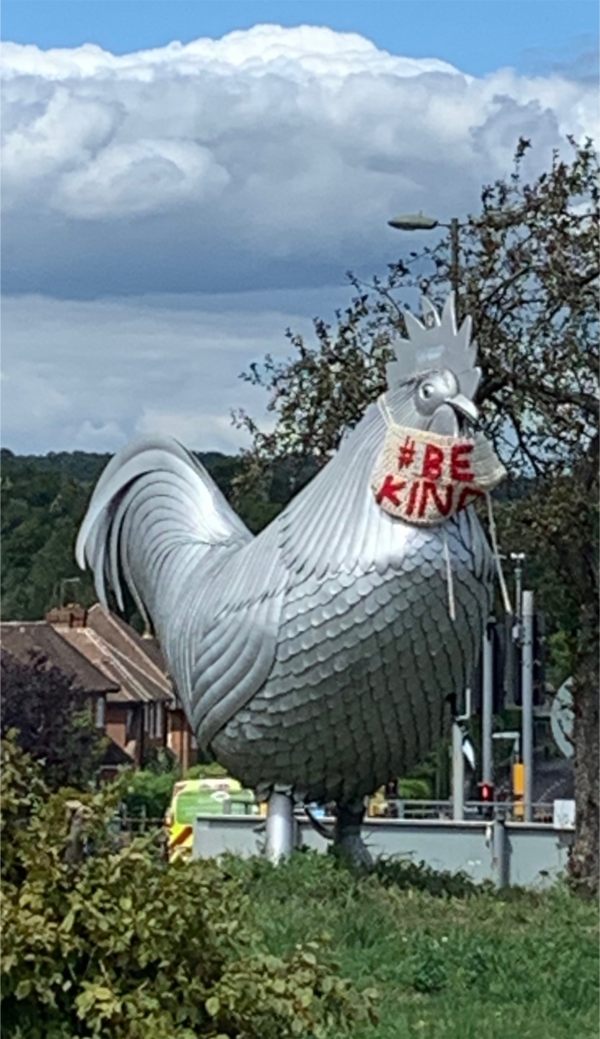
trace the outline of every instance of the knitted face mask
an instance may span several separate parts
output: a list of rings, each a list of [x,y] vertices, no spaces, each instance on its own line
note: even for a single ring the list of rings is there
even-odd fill
[[[446,436],[395,425],[389,425],[383,448],[373,471],[371,485],[378,505],[392,516],[412,524],[430,526],[441,524],[494,488],[506,476],[506,470],[485,438],[479,434],[474,438]]]

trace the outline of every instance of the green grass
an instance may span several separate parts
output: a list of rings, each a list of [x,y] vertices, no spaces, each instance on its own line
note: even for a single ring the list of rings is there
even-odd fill
[[[544,894],[514,890],[504,894],[474,888],[468,881],[451,880],[449,896],[437,876],[412,866],[382,865],[378,875],[357,877],[331,858],[301,853],[276,869],[261,861],[232,863],[232,871],[243,876],[263,949],[278,955],[305,941],[324,942],[330,956],[358,988],[378,989],[379,1023],[359,1023],[352,1031],[353,1039],[552,1039],[594,1039],[598,1037],[598,961],[597,908],[580,900],[563,887]]]

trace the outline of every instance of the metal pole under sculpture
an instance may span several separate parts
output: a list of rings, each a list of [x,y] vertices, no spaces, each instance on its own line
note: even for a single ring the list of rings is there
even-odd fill
[[[146,436],[123,449],[108,465],[97,484],[77,540],[77,559],[93,570],[99,599],[105,603],[109,587],[124,610],[123,584],[127,585],[143,618],[151,620],[179,696],[201,748],[268,801],[268,855],[279,859],[293,848],[293,801],[337,803],[336,844],[361,861],[360,829],[365,797],[389,780],[405,774],[450,734],[447,701],[465,690],[481,647],[481,632],[491,606],[494,560],[474,507],[505,474],[486,439],[473,430],[479,414],[473,400],[480,376],[468,317],[458,329],[452,294],[441,312],[424,299],[422,320],[406,311],[407,338],[394,343],[395,357],[387,366],[388,387],[343,441],[337,454],[256,538],[250,533],[197,460],[174,439]]]
[[[293,813],[294,807],[293,800],[288,791],[274,790],[269,797],[266,827],[266,855],[269,860],[276,863],[282,858],[289,857],[294,847],[294,817]]]

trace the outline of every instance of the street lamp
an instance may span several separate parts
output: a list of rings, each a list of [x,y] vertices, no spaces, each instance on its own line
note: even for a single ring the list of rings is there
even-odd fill
[[[439,226],[449,229],[450,233],[450,284],[457,298],[458,296],[460,281],[460,251],[459,236],[460,226],[458,218],[452,218],[448,224],[420,212],[416,214],[402,214],[388,221],[388,226],[398,230],[409,231],[432,230]]]

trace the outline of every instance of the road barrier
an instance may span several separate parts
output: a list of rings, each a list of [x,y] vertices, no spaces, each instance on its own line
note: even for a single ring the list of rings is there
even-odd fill
[[[367,818],[363,826],[363,837],[373,857],[405,859],[440,871],[463,872],[476,882],[491,881],[499,887],[509,885],[540,889],[553,885],[565,871],[570,847],[575,834],[572,827],[558,829],[547,823],[513,822],[497,816],[494,820],[410,819]],[[215,858],[227,852],[245,857],[263,854],[266,824],[255,817],[199,815],[195,821],[192,858]],[[306,847],[322,852],[327,851],[328,841],[313,827],[306,814],[296,816],[296,848]],[[325,825],[333,823],[333,819],[318,820]]]

